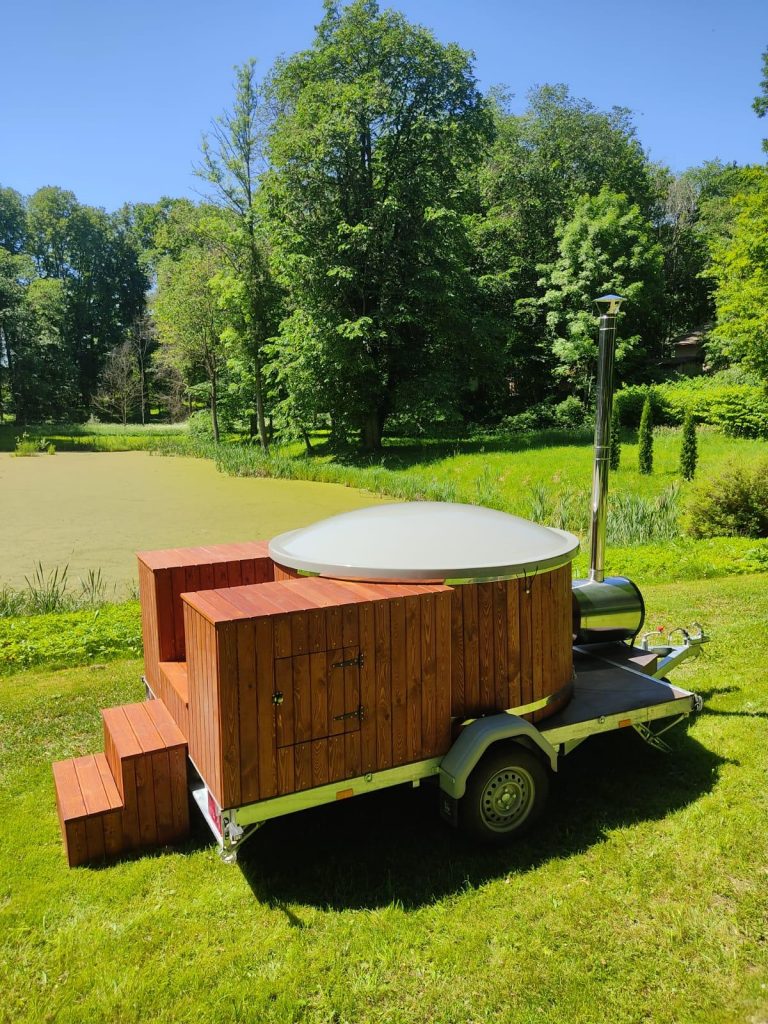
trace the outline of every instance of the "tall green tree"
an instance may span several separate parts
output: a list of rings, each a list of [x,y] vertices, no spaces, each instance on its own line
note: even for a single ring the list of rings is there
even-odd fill
[[[492,130],[489,114],[475,82],[469,54],[452,44],[440,45],[431,33],[392,11],[381,11],[374,0],[354,0],[347,6],[328,1],[312,47],[277,65],[270,92],[279,113],[269,145],[273,167],[265,182],[275,260],[295,312],[280,334],[281,357],[304,370],[294,378],[317,392],[337,428],[359,430],[365,448],[378,448],[388,416],[429,398],[446,407],[463,387],[462,362],[484,339],[472,337],[468,298],[474,285],[467,269],[468,248],[462,216],[467,204],[466,171],[476,164]],[[298,319],[310,325],[306,347],[297,326]]]
[[[485,329],[493,335],[495,351],[504,351],[506,373],[516,388],[535,400],[543,398],[551,388],[553,361],[546,330],[540,267],[557,261],[560,225],[570,221],[582,196],[596,196],[603,187],[624,195],[647,217],[654,208],[656,188],[629,112],[621,107],[602,112],[588,101],[571,96],[566,85],[546,85],[531,92],[523,115],[510,114],[503,101],[495,103],[496,139],[473,181],[477,207],[471,221],[474,256],[473,267],[480,287]]]
[[[160,342],[162,358],[177,370],[190,386],[203,384],[207,392],[214,441],[218,443],[220,436],[220,402],[226,367],[226,353],[223,338],[226,322],[212,282],[220,267],[213,253],[201,247],[189,247],[177,260],[167,257],[160,263],[158,271],[159,287],[153,310]]]
[[[762,75],[760,85],[760,92],[753,102],[753,109],[759,118],[764,118],[768,112],[768,47],[762,52]],[[768,154],[768,138],[762,139],[762,147]]]
[[[732,203],[735,214],[731,236],[716,243],[713,247],[712,273],[716,283],[715,298],[717,317],[715,336],[724,354],[733,361],[743,362],[768,381],[768,169],[754,167],[748,174],[751,190],[737,194]]]
[[[547,290],[540,301],[545,310],[549,339],[556,362],[556,373],[586,400],[591,394],[596,371],[597,351],[594,300],[598,295],[614,292],[624,295],[627,301],[619,317],[616,348],[616,366],[619,379],[631,378],[633,366],[646,373],[649,362],[658,362],[661,352],[652,342],[658,342],[658,322],[661,293],[662,251],[649,223],[636,205],[630,203],[627,197],[604,188],[594,197],[585,196],[577,202],[573,218],[559,230],[558,259],[546,269],[542,281]]]
[[[262,208],[258,200],[260,180],[267,166],[266,143],[271,114],[263,90],[255,77],[255,62],[251,60],[236,69],[235,96],[232,108],[214,120],[210,134],[204,136],[199,174],[212,188],[215,198],[230,214],[231,230],[219,238],[225,246],[226,266],[218,281],[225,300],[237,316],[232,341],[238,342],[253,381],[253,403],[259,439],[264,450],[268,447],[265,411],[264,344],[276,333],[281,307],[281,293],[270,271],[267,236],[263,224]]]
[[[76,404],[69,412],[74,416],[88,413],[108,351],[122,343],[132,322],[143,311],[149,279],[139,263],[139,255],[118,217],[108,215],[102,210],[81,205],[72,192],[46,186],[33,194],[27,204],[27,247],[41,278],[61,281],[65,298],[59,332],[70,359],[77,368],[78,384]]]

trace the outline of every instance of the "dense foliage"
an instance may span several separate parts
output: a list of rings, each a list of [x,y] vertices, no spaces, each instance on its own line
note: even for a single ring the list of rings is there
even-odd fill
[[[752,467],[744,466],[735,463],[721,473],[702,482],[693,494],[688,511],[688,533],[697,538],[711,537],[739,536],[757,538],[768,538],[768,461],[763,461]]]
[[[594,398],[596,320],[591,300],[605,290],[627,295],[617,332],[616,379],[629,387],[619,413],[627,424],[632,386],[663,381],[675,372],[674,340],[696,330],[704,337],[708,369],[746,364],[764,381],[768,376],[767,169],[710,162],[678,174],[649,160],[627,109],[601,110],[557,83],[536,87],[518,114],[502,90],[480,93],[471,54],[372,0],[325,0],[323,17],[307,50],[282,59],[259,81],[252,60],[236,69],[232,107],[212,122],[197,170],[208,193],[202,202],[164,198],[154,204],[129,204],[113,214],[81,205],[71,193],[47,187],[24,199],[11,188],[0,189],[0,415],[11,412],[19,423],[97,417],[122,422],[177,418],[207,407],[214,438],[233,428],[258,438],[265,449],[273,437],[310,439],[317,426],[330,428],[332,443],[378,449],[384,435],[510,424],[513,429],[584,424]],[[763,412],[744,410],[731,392],[738,408],[726,422],[730,432],[764,437]],[[721,423],[729,417],[707,409],[690,408],[697,421]],[[663,407],[677,423],[686,409],[670,398]],[[765,81],[753,107],[760,117],[767,110]]]

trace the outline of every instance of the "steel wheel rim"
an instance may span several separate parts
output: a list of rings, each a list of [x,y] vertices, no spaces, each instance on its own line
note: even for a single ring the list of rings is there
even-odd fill
[[[489,829],[496,832],[509,832],[519,827],[529,815],[533,806],[535,794],[535,781],[527,770],[518,766],[509,766],[499,770],[487,781],[480,798],[480,812],[483,823]]]

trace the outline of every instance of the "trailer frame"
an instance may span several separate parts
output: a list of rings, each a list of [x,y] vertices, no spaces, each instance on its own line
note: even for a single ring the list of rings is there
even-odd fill
[[[266,822],[286,815],[405,784],[417,787],[425,778],[439,777],[439,812],[451,825],[458,825],[458,805],[465,792],[467,780],[485,752],[499,742],[515,742],[536,754],[555,773],[564,759],[589,737],[629,728],[657,750],[670,750],[660,735],[702,709],[701,696],[616,660],[625,645],[617,645],[615,655],[610,649],[596,653],[587,646],[575,647],[574,694],[568,706],[536,726],[519,715],[515,709],[459,723],[460,733],[447,753],[443,755],[231,808],[220,808],[190,757],[190,795],[214,835],[224,862],[235,862],[241,846]],[[676,646],[660,645],[657,650],[665,670],[698,653],[704,637]],[[660,729],[653,730],[652,723],[667,723]],[[155,697],[148,685],[148,696]]]

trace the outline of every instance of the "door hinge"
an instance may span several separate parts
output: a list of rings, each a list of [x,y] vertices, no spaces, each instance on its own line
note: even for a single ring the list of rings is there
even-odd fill
[[[352,666],[362,667],[364,663],[364,653],[360,652],[356,657],[347,659],[334,663],[330,667],[334,669],[339,668],[354,667]]]
[[[356,718],[361,721],[362,721],[365,715],[365,709],[363,705],[361,705],[353,711],[346,712],[338,716],[334,716],[333,721],[341,721]]]

